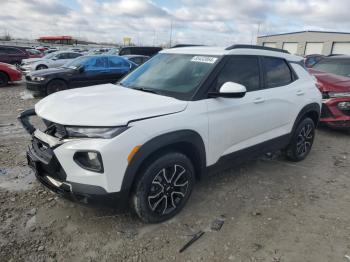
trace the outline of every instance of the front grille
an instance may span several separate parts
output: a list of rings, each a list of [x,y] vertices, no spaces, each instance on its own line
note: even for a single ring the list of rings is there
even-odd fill
[[[322,92],[322,99],[329,99],[330,98],[328,92]]]
[[[324,118],[333,117],[333,114],[331,112],[328,107],[323,104],[322,106],[321,113],[321,117]]]
[[[67,135],[65,128],[63,125],[58,124],[50,122],[47,122],[46,125],[47,125],[47,129],[44,131],[45,133],[58,138],[61,139],[66,137]]]

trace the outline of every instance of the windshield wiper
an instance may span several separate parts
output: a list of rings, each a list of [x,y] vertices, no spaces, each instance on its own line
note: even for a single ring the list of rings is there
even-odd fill
[[[133,89],[145,92],[153,93],[154,94],[158,94],[158,92],[153,89],[150,89],[142,87],[132,87],[132,89]]]

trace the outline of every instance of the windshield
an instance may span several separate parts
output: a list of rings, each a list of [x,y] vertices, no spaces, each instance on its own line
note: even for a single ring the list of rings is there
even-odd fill
[[[63,65],[63,67],[68,68],[76,69],[83,65],[84,65],[85,62],[90,58],[92,57],[86,56],[81,56],[79,57],[74,59],[70,61]]]
[[[136,89],[142,89],[165,95],[174,97],[180,99],[189,100],[194,93],[201,82],[209,73],[214,67],[217,62],[218,58],[217,56],[205,56],[178,54],[158,54],[124,78],[120,83],[123,86]]]
[[[324,72],[331,73],[337,75],[348,77],[350,77],[350,59],[326,59],[322,60],[313,67],[313,69]]]
[[[54,57],[57,53],[55,52],[51,53],[50,53],[44,56],[43,58],[46,59],[50,59]]]

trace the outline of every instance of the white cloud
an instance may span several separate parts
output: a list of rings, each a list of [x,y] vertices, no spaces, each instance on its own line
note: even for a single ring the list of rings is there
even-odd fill
[[[248,43],[255,42],[258,27],[260,23],[260,33],[277,33],[309,29],[319,29],[345,31],[350,25],[350,17],[348,13],[350,6],[350,0],[219,0],[215,1],[203,0],[187,0],[177,1],[175,7],[165,4],[161,6],[156,4],[156,0],[76,0],[77,4],[74,8],[64,5],[58,0],[1,0],[1,10],[8,10],[0,14],[0,34],[6,30],[14,37],[34,38],[44,35],[70,35],[83,37],[95,41],[102,41],[121,42],[123,37],[130,36],[134,42],[142,44],[160,44],[169,41],[171,22],[173,26],[173,41],[181,43],[189,43],[223,45],[228,45],[234,42]]]

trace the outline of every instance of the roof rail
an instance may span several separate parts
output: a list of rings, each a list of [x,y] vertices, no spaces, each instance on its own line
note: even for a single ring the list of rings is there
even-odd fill
[[[276,48],[262,46],[254,45],[234,44],[236,45],[229,46],[224,50],[241,49],[254,49],[265,50],[279,52],[290,54],[287,50],[280,49]]]
[[[170,48],[174,48],[187,47],[192,47],[203,46],[205,45],[193,44],[178,44],[173,46]]]

